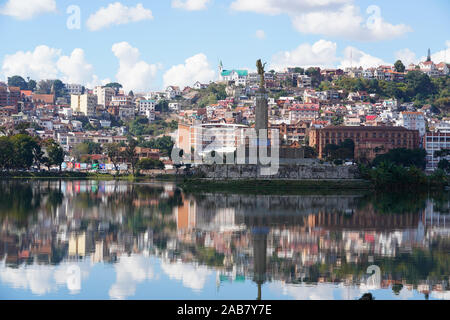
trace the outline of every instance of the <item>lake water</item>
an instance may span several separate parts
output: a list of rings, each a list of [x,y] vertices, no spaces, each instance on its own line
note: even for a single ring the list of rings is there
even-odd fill
[[[177,300],[216,299],[274,300],[281,299],[358,299],[369,291],[377,300],[392,299],[450,299],[450,194],[396,196],[391,194],[371,195],[354,193],[324,194],[309,192],[299,195],[209,194],[185,194],[172,183],[137,183],[105,181],[0,181],[0,299],[173,299]]]

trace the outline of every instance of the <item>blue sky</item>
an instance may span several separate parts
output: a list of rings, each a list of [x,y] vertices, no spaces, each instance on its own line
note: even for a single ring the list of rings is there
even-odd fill
[[[37,79],[58,77],[68,82],[80,82],[91,86],[109,81],[121,81],[126,88],[141,91],[158,89],[168,84],[191,85],[197,80],[204,82],[216,79],[219,58],[227,68],[253,68],[258,57],[268,62],[269,66],[276,69],[297,65],[305,66],[314,65],[325,67],[357,65],[368,66],[384,63],[393,63],[399,57],[408,62],[416,62],[426,55],[427,48],[431,48],[434,60],[450,60],[450,1],[444,0],[410,1],[400,0],[391,1],[323,0],[156,0],[144,1],[124,0],[120,1],[96,0],[0,0],[0,33],[3,41],[0,47],[0,80],[17,73]],[[66,25],[69,17],[65,10],[72,5],[79,6],[81,15],[81,29],[68,29]],[[107,9],[106,15],[95,15],[102,7]],[[366,9],[374,5],[379,7],[367,13]]]

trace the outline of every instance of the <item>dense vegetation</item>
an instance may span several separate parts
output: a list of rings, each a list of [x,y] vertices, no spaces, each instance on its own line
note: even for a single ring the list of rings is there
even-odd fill
[[[450,111],[450,76],[435,78],[431,78],[427,75],[419,71],[410,71],[406,76],[404,82],[390,82],[382,80],[378,80],[374,79],[370,80],[358,78],[353,78],[343,77],[337,80],[331,82],[323,80],[319,86],[319,90],[343,90],[346,92],[365,91],[370,94],[375,94],[382,98],[395,98],[402,102],[412,102],[419,107],[425,104],[430,104],[445,111]]]

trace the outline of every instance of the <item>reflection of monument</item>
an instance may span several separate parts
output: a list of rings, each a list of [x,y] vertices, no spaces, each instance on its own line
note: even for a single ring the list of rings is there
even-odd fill
[[[259,228],[252,228],[253,246],[254,273],[253,280],[258,286],[258,295],[257,300],[261,300],[262,296],[261,289],[266,280],[267,268],[267,236],[269,232],[269,228],[263,227]]]

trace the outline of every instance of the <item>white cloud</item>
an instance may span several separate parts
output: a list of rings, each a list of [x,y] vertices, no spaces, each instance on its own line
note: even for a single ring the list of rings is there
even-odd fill
[[[144,61],[139,61],[140,53],[138,49],[133,47],[128,42],[121,42],[113,45],[112,50],[114,54],[119,60],[119,69],[116,75],[117,81],[123,85],[126,90],[131,90],[144,91],[149,89],[157,73],[158,65],[148,63]]]
[[[356,48],[349,46],[344,51],[344,56],[339,66],[341,68],[356,67],[360,67],[360,66],[364,68],[375,67],[382,65],[389,65],[389,63],[384,62],[382,59],[372,56]]]
[[[332,66],[336,60],[336,54],[337,44],[333,42],[324,40],[320,40],[312,45],[306,43],[299,45],[295,50],[280,52],[274,55],[270,68],[271,69],[282,70],[288,67],[298,67],[321,66],[321,67],[328,66]]]
[[[431,57],[432,61],[436,63],[445,62],[449,63],[450,61],[450,40],[446,41],[446,49],[442,50],[432,54]]]
[[[85,84],[91,82],[97,77],[93,75],[93,66],[85,61],[85,55],[83,50],[79,48],[74,49],[70,56],[63,56],[58,60],[57,65],[58,69],[62,72],[63,76],[61,80],[66,83],[74,83]]]
[[[257,35],[255,36],[259,39],[265,39],[266,35],[264,31],[265,30],[257,30],[255,35]]]
[[[9,268],[4,262],[0,264],[0,282],[2,282],[13,288],[28,290],[35,295],[43,295],[55,292],[61,287],[66,287],[72,295],[81,292],[81,280],[88,278],[90,272],[90,268],[89,264],[83,262],[76,265],[67,263],[56,266],[48,265],[40,265],[36,264],[30,265],[22,265],[17,268]]]
[[[207,4],[211,1],[209,0],[183,0],[185,1],[179,0],[173,0],[172,2],[172,6],[173,8],[182,9],[190,11],[195,11],[204,10],[207,8]]]
[[[401,60],[404,65],[407,66],[412,63],[417,63],[417,58],[415,53],[409,49],[407,48],[399,50],[395,53],[395,57],[397,60]]]
[[[27,20],[32,18],[40,14],[51,12],[56,12],[56,0],[8,0],[4,6],[0,8],[0,14],[11,16],[17,19],[22,20]]]
[[[411,27],[401,24],[397,25],[393,25],[387,22],[382,18],[380,9],[376,6],[370,6],[367,11],[367,19],[361,15],[359,8],[353,5],[353,0],[307,0],[303,1],[285,0],[263,0],[259,1],[247,0],[235,0],[231,5],[232,9],[238,11],[246,11],[272,15],[286,14],[290,16],[295,29],[300,32],[304,33],[346,38],[364,41],[376,41],[390,39],[398,37],[407,32],[411,31]]]
[[[1,72],[2,78],[6,78],[14,75],[19,75],[26,79],[28,77],[36,80],[49,79],[60,79],[66,83],[76,83],[92,87],[96,85],[103,84],[106,80],[102,81],[94,73],[93,66],[86,61],[85,57],[84,50],[79,48],[74,49],[70,56],[66,56],[62,55],[62,50],[49,47],[45,45],[41,45],[36,47],[33,51],[24,52],[20,51],[10,55],[6,55],[3,61]]]
[[[95,13],[90,16],[87,21],[87,27],[92,31],[97,31],[104,28],[108,27],[112,25],[118,25],[127,24],[131,22],[136,22],[144,20],[152,20],[153,18],[152,11],[148,9],[145,9],[141,3],[137,4],[136,7],[128,7],[123,5],[119,2],[114,2],[116,3],[109,4],[108,7],[102,7]]]
[[[400,59],[404,64],[406,66],[412,63],[417,64],[426,60],[427,57],[425,55],[419,56],[414,52],[407,48],[397,51],[395,54],[396,59]],[[431,59],[434,63],[439,64],[437,63],[445,62],[450,63],[450,40],[445,42],[446,48],[431,54]]]
[[[56,65],[56,60],[61,54],[61,50],[48,47],[49,46],[42,45],[35,47],[34,51],[19,51],[13,54],[5,56],[2,67],[2,74],[6,77],[15,75],[19,75],[25,78],[29,76],[34,79],[54,79],[58,77],[59,71]]]
[[[176,65],[169,69],[163,76],[164,84],[166,87],[171,85],[178,86],[182,88],[186,86],[190,86],[198,81],[203,83],[207,83],[215,78],[215,72],[210,66],[206,56],[202,52],[189,58],[185,60],[185,64]]]
[[[235,0],[231,5],[231,9],[238,11],[246,11],[259,13],[272,15],[276,15],[284,13],[299,13],[316,9],[331,7],[351,2],[353,0],[305,0],[301,1],[289,0],[261,0],[257,1],[251,0]]]
[[[161,268],[171,279],[175,279],[182,282],[183,286],[187,288],[190,288],[196,291],[202,290],[204,286],[209,275],[213,274],[207,267],[203,266],[196,266],[189,264],[184,264],[181,262],[172,263],[162,262],[161,264]]]
[[[122,256],[117,264],[115,264],[116,276],[116,282],[111,287],[109,291],[109,296],[114,299],[119,299],[121,300],[135,295],[136,288],[137,284],[141,283],[147,280],[150,280],[155,278],[151,260],[145,256],[132,254],[131,256]]]
[[[320,67],[324,68],[337,66],[340,68],[346,68],[352,66],[357,67],[361,66],[365,68],[388,64],[381,59],[370,55],[356,48],[348,46],[343,53],[343,57],[337,56],[337,45],[335,42],[327,41],[322,39],[313,44],[304,43],[300,45],[295,49],[291,51],[285,51],[275,54],[272,59],[269,69],[279,70],[283,70],[289,67]]]

